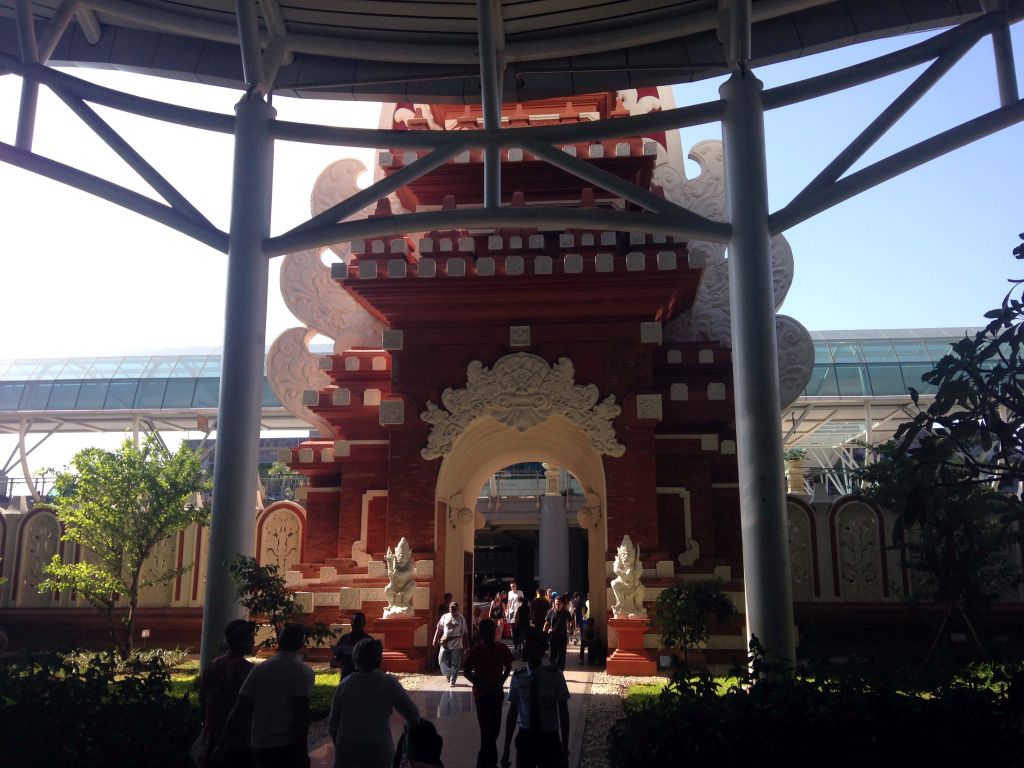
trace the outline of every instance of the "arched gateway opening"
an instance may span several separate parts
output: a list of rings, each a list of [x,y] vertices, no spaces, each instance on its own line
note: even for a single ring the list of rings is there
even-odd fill
[[[577,478],[585,498],[577,513],[578,524],[586,533],[588,546],[587,579],[591,602],[591,615],[595,618],[600,631],[604,632],[606,609],[604,554],[607,548],[605,497],[605,474],[602,458],[585,432],[564,415],[555,413],[524,431],[508,426],[492,416],[480,416],[472,420],[453,444],[450,452],[445,456],[439,471],[435,497],[439,519],[444,522],[443,538],[439,534],[439,548],[444,552],[444,589],[467,602],[471,599],[475,531],[484,524],[483,516],[476,508],[479,490],[498,471],[512,464],[539,460],[550,466],[564,469]]]

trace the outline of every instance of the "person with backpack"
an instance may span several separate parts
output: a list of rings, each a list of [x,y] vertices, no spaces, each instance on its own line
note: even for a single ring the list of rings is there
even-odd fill
[[[353,649],[352,658],[356,671],[342,680],[335,691],[328,723],[328,731],[335,748],[334,757],[334,768],[391,768],[395,752],[390,726],[391,713],[395,710],[410,723],[419,723],[420,713],[397,678],[380,670],[383,648],[379,640],[368,638],[359,641]]]
[[[528,665],[513,672],[509,687],[508,700],[510,705],[506,721],[504,748],[501,765],[508,767],[511,742],[518,723],[518,732],[515,737],[516,749],[516,768],[562,768],[568,761],[569,716],[568,703],[570,696],[563,673],[541,663],[547,648],[547,640],[544,634],[533,629],[524,642],[523,656]]]
[[[463,673],[473,686],[473,693],[480,733],[480,747],[477,759],[477,768],[496,768],[498,759],[496,744],[501,727],[501,717],[504,694],[503,687],[511,672],[513,660],[512,653],[504,643],[496,641],[498,627],[492,619],[485,619],[480,622],[480,634],[481,642],[472,648],[463,660]]]

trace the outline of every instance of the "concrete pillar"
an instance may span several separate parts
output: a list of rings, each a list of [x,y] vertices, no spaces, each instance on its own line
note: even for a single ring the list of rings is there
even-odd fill
[[[560,483],[561,471],[544,463],[546,484],[545,494],[541,498],[539,533],[539,569],[540,587],[544,589],[550,588],[562,592],[569,588],[569,556],[568,547],[569,541],[564,499],[560,492]]]
[[[727,200],[733,232],[728,247],[736,419],[746,611],[749,633],[756,634],[771,658],[791,666],[795,659],[795,641],[788,546],[775,321],[770,240],[768,225],[768,197],[761,81],[741,67],[719,90],[727,108],[723,120],[723,134]]]
[[[268,260],[261,244],[269,234],[273,175],[273,139],[269,129],[277,112],[256,94],[244,96],[236,107],[236,117],[224,343],[218,412],[212,508],[201,647],[201,670],[216,656],[226,624],[246,614],[235,597],[235,587],[225,564],[238,554],[253,555],[260,425],[263,391],[268,281]]]

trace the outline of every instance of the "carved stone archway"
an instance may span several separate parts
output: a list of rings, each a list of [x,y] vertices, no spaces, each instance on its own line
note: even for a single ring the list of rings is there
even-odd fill
[[[425,458],[443,457],[437,480],[436,502],[445,509],[444,527],[445,590],[457,595],[462,591],[465,553],[473,550],[475,529],[482,523],[475,512],[477,494],[488,478],[500,469],[519,462],[540,461],[563,468],[578,478],[587,500],[576,519],[587,532],[589,548],[588,577],[592,616],[596,618],[599,632],[605,638],[606,584],[604,559],[607,543],[605,472],[602,455],[621,456],[625,449],[617,442],[612,420],[621,412],[612,395],[599,403],[598,387],[575,385],[573,363],[564,357],[553,366],[534,354],[518,353],[502,357],[490,370],[477,361],[468,366],[466,388],[446,390],[441,397],[446,411],[430,403],[421,417],[433,426],[427,448],[422,451]]]

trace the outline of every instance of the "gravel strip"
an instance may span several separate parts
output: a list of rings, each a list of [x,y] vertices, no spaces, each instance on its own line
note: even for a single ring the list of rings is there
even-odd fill
[[[609,768],[607,744],[607,737],[611,727],[624,716],[623,703],[627,690],[632,686],[639,683],[655,683],[663,681],[664,677],[638,676],[612,676],[602,672],[594,672],[587,710],[579,764],[579,768]]]

